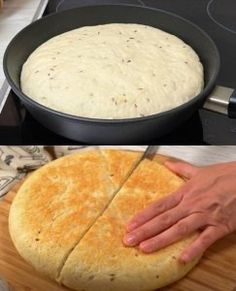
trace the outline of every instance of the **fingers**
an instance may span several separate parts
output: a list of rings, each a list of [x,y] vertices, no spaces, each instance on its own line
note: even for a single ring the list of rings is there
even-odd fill
[[[181,176],[188,179],[192,178],[197,172],[199,168],[188,163],[180,162],[172,162],[168,161],[164,163],[166,167],[180,176]]]
[[[173,243],[179,240],[185,236],[190,234],[201,227],[206,223],[204,215],[200,214],[193,214],[189,216],[185,218],[184,218],[170,228],[158,235],[152,238],[142,242],[139,246],[139,247],[143,252],[150,253],[156,251]]]
[[[127,226],[127,230],[128,232],[132,231],[155,217],[168,210],[176,206],[181,202],[182,198],[182,191],[181,189],[176,192],[168,196],[163,198],[158,201],[153,203],[142,211],[134,216],[132,220],[131,219]]]
[[[196,257],[200,255],[210,246],[216,241],[226,235],[226,232],[221,228],[213,226],[208,226],[199,236],[188,248],[183,251],[180,257],[180,261],[183,263],[187,263],[194,259]]]
[[[181,201],[183,196],[183,193],[187,191],[189,187],[189,185],[185,184],[187,185],[182,186],[179,190],[172,194],[152,204],[142,211],[136,215],[134,217],[128,224],[127,226],[127,230],[128,232],[132,231],[153,218],[170,209],[177,206]],[[198,168],[191,165],[187,163],[182,163],[165,162],[166,166],[170,169],[179,174],[185,177],[189,177],[189,178],[197,172]]]
[[[131,232],[126,234],[124,238],[124,244],[128,245],[129,246],[133,246],[137,245],[141,242],[151,237],[155,236],[161,232],[174,224],[179,220],[186,216],[187,214],[187,210],[184,212],[176,207],[158,216],[157,216],[146,223],[137,228]]]

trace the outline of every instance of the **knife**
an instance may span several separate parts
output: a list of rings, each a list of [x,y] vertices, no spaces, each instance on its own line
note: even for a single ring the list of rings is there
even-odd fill
[[[153,158],[156,154],[158,150],[159,146],[147,146],[147,147],[140,159],[136,162],[132,168],[127,174],[126,178],[125,179],[121,184],[118,190],[117,189],[117,193],[123,186],[129,178],[137,168],[144,159],[147,159],[152,160]]]
[[[113,195],[112,199],[111,199],[109,204],[105,207],[101,214],[102,215],[105,211],[112,201],[116,196],[116,195],[120,190],[126,182],[134,172],[140,164],[144,159],[150,159],[150,160],[154,157],[158,150],[158,147],[160,146],[147,146],[147,147],[142,156],[141,157],[127,174],[126,178],[124,179],[119,187],[113,194]]]
[[[152,160],[156,154],[158,150],[159,146],[148,146],[145,151],[144,154],[141,159],[140,162],[144,159],[148,159]]]

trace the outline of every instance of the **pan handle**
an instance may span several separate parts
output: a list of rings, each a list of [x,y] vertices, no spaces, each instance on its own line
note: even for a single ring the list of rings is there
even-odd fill
[[[229,119],[230,118],[236,118],[236,88],[231,95],[229,99],[228,112]]]
[[[216,86],[214,89],[207,98],[205,103],[204,104],[203,108],[207,109],[208,110],[226,115],[230,118],[236,118],[236,90],[234,89],[221,86]]]

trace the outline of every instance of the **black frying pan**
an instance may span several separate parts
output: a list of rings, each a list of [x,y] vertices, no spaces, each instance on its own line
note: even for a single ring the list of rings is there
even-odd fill
[[[175,128],[188,119],[203,105],[205,99],[215,86],[216,78],[218,74],[220,65],[220,60],[218,51],[214,43],[208,35],[196,25],[176,15],[160,10],[128,5],[105,5],[101,6],[93,6],[78,8],[54,14],[39,20],[31,24],[24,29],[12,40],[7,49],[4,58],[4,68],[7,79],[13,90],[33,116],[46,127],[60,135],[80,142],[100,144],[125,144],[144,143],[149,141],[154,136],[157,138],[174,130]],[[57,35],[76,28],[89,25],[105,24],[107,23],[136,23],[148,25],[162,29],[179,37],[189,44],[199,55],[204,67],[205,75],[205,88],[199,95],[187,103],[166,112],[144,117],[115,120],[94,119],[90,118],[78,117],[62,113],[43,106],[34,101],[22,93],[20,86],[20,75],[22,66],[28,57],[36,48],[49,39]]]

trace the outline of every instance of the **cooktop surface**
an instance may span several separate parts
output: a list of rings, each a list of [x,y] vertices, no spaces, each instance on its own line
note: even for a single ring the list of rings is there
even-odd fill
[[[221,58],[221,70],[217,81],[217,85],[233,88],[236,88],[236,78],[235,74],[236,62],[236,11],[236,0],[169,0],[63,0],[50,0],[44,15],[72,8],[91,5],[106,4],[122,4],[143,6],[161,9],[175,13],[195,23],[207,32],[215,42],[218,47]],[[200,109],[191,119],[169,135],[157,140],[154,136],[150,138],[150,143],[187,145],[192,144],[236,144],[236,121],[229,119],[226,115],[220,114],[206,110]],[[63,138],[53,133],[38,123],[24,108],[20,103],[13,92],[11,90],[6,103],[0,116],[0,140],[2,144],[77,144],[77,142]]]

